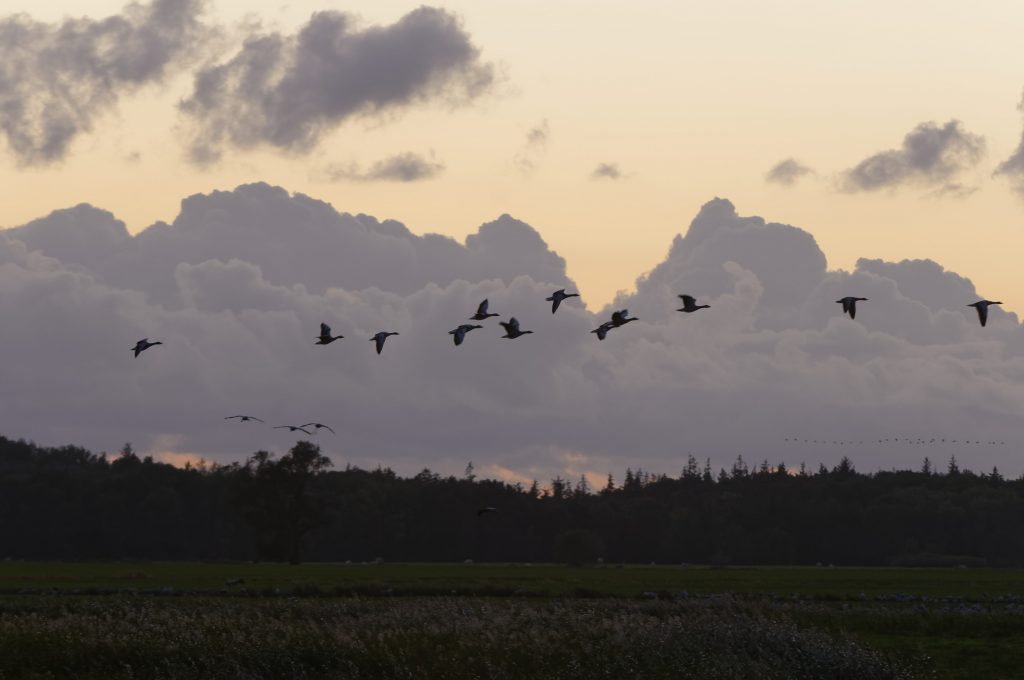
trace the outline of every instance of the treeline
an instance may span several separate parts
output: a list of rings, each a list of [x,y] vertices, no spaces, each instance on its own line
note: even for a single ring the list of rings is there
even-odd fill
[[[1024,480],[1005,480],[996,469],[983,475],[960,469],[953,459],[938,473],[927,459],[920,470],[860,473],[847,458],[833,469],[793,470],[765,462],[751,469],[742,459],[718,474],[690,457],[677,477],[628,470],[620,484],[610,477],[603,489],[561,478],[530,486],[477,479],[470,464],[462,477],[441,476],[428,470],[406,479],[389,470],[334,469],[313,443],[300,442],[284,457],[258,452],[241,464],[175,467],[137,456],[128,445],[116,456],[97,455],[78,447],[46,448],[0,437],[0,559],[123,560],[426,561],[474,561],[656,563],[1023,566],[1024,554]],[[496,507],[498,512],[476,513],[483,507]]]

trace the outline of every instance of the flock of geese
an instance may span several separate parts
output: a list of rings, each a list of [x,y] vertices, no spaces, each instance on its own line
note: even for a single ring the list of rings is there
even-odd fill
[[[604,341],[609,332],[639,319],[629,316],[627,308],[612,313],[611,318],[590,332],[596,335],[599,341]],[[276,425],[273,429],[287,429],[290,433],[299,432],[312,436],[323,430],[335,433],[332,428],[322,423],[311,422],[300,425]],[[531,330],[521,330],[519,321],[513,316],[507,321],[498,322],[506,332],[502,339],[515,339],[534,332]],[[471,331],[483,328],[481,324],[468,324],[464,323],[449,331],[455,346],[461,346]],[[341,334],[333,335],[331,327],[325,323],[320,323],[320,335],[315,338],[314,345],[328,345],[345,337]],[[835,302],[842,305],[843,313],[855,319],[858,302],[866,302],[869,298],[846,296]],[[544,300],[551,303],[551,314],[556,313],[562,302],[569,298],[579,297],[579,293],[568,293],[563,289],[558,289]],[[981,300],[967,305],[976,309],[980,324],[984,327],[987,322],[989,306],[1003,304],[998,301]],[[696,298],[687,294],[679,294],[683,306],[675,311],[686,313],[692,313],[711,306],[698,304]],[[484,321],[500,314],[489,312],[489,299],[483,299],[469,321]],[[379,331],[368,340],[374,343],[377,354],[381,354],[388,338],[400,334],[393,331]],[[143,338],[132,349],[135,357],[150,348],[164,343]],[[232,421],[265,423],[263,419],[247,415],[234,415],[224,418]],[[829,444],[827,440],[787,438],[783,441],[797,443]],[[924,444],[923,438],[917,440],[892,438],[893,443]],[[833,445],[855,445],[853,441],[830,441]],[[889,443],[890,439],[880,440],[878,444]],[[935,444],[937,440],[933,439],[929,443]],[[965,440],[964,445],[973,443]],[[987,442],[993,446],[997,442]]]

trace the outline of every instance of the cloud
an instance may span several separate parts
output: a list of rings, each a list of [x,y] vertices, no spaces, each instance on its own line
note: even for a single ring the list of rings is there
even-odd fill
[[[336,164],[328,166],[325,171],[331,181],[346,181],[369,182],[379,181],[400,182],[413,182],[435,178],[443,172],[444,168],[443,164],[410,152],[404,152],[376,162],[363,172],[357,165],[344,166]]]
[[[980,190],[980,187],[966,185],[956,182],[952,182],[944,185],[926,194],[924,198],[932,198],[936,199],[943,198],[950,198],[961,199],[969,197]]]
[[[323,136],[353,118],[392,116],[417,103],[441,100],[456,104],[469,102],[487,91],[496,79],[493,66],[482,61],[480,53],[456,16],[443,9],[422,6],[388,26],[359,27],[351,15],[333,11],[316,12],[295,36],[273,33],[250,36],[240,50],[228,61],[201,69],[195,76],[192,94],[179,107],[195,126],[188,155],[197,163],[217,162],[227,146],[245,150],[264,145],[286,152],[305,153],[314,148]]]
[[[870,191],[895,188],[909,183],[931,185],[947,183],[960,172],[976,165],[985,153],[985,141],[983,137],[966,131],[959,120],[951,120],[941,127],[933,122],[921,123],[905,136],[901,148],[884,151],[868,157],[852,168],[843,172],[840,181],[840,189],[847,192]]]
[[[1011,182],[1013,189],[1019,194],[1024,195],[1024,134],[1022,134],[1021,140],[1017,147],[1011,156],[998,165],[994,173],[997,176],[1001,175],[1007,177]],[[1018,105],[1017,109],[1024,112],[1024,96]]]
[[[0,126],[9,150],[21,165],[46,165],[66,158],[75,139],[93,130],[99,118],[114,109],[122,97],[150,84],[158,83],[188,62],[209,32],[199,20],[205,0],[153,0],[147,4],[129,3],[121,14],[101,19],[66,19],[58,23],[39,22],[19,14],[0,20]]]
[[[767,182],[779,184],[785,186],[792,186],[801,178],[809,174],[814,174],[813,169],[802,164],[792,158],[788,158],[778,163],[774,166],[766,173],[765,178]]]
[[[617,163],[601,163],[591,172],[591,178],[594,179],[603,179],[619,180],[623,175]]]
[[[830,271],[811,233],[739,213],[727,199],[709,201],[657,266],[614,304],[640,318],[599,342],[589,332],[611,312],[566,302],[555,316],[543,298],[568,285],[564,262],[531,227],[507,215],[482,226],[462,243],[434,235],[416,236],[397,222],[343,213],[306,196],[258,184],[186,198],[177,217],[131,237],[114,215],[83,204],[0,234],[0,318],[5,319],[0,355],[0,432],[49,444],[76,443],[115,452],[126,440],[167,460],[237,460],[261,448],[283,451],[295,438],[263,425],[224,422],[223,416],[247,412],[277,424],[315,420],[336,428],[318,439],[337,463],[386,464],[406,474],[428,467],[458,474],[468,461],[509,478],[619,474],[627,466],[673,473],[688,452],[724,467],[736,459],[834,464],[846,454],[862,469],[918,466],[924,454],[938,461],[954,454],[965,466],[1018,473],[1019,404],[1024,400],[1024,342],[1016,315],[995,308],[984,330],[967,304],[981,297],[969,280],[928,260],[860,260],[853,271]],[[855,441],[918,436],[1007,441],[1007,447],[900,446],[794,447],[790,437]],[[492,319],[455,348],[447,331],[466,321],[484,297],[503,319],[514,314],[534,334],[509,342]],[[678,293],[694,294],[711,308],[692,315],[675,313]],[[346,337],[327,348],[312,344],[322,320]],[[834,301],[845,294],[868,297],[853,322]],[[368,338],[384,329],[399,332],[378,357]],[[165,342],[135,359],[129,349],[142,336]]]
[[[535,170],[541,156],[545,153],[550,137],[550,127],[548,122],[546,118],[538,124],[532,127],[527,131],[524,144],[514,159],[514,164],[525,174],[529,174]]]

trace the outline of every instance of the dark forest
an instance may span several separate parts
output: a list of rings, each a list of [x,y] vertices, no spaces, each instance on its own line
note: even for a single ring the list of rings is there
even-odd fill
[[[657,563],[800,565],[1024,566],[1024,480],[1005,480],[996,469],[983,475],[959,468],[954,458],[937,467],[926,459],[919,470],[860,473],[847,458],[834,468],[788,469],[783,464],[747,464],[741,457],[727,470],[717,471],[689,456],[677,477],[631,470],[595,490],[583,480],[556,479],[525,486],[476,478],[470,464],[462,477],[442,476],[427,470],[405,479],[390,470],[335,469],[314,444],[302,441],[280,458],[259,451],[240,464],[176,467],[137,456],[128,445],[113,457],[74,447],[48,448],[0,437],[0,558],[50,560],[202,560],[459,562],[463,561]],[[485,506],[498,511],[477,514]]]

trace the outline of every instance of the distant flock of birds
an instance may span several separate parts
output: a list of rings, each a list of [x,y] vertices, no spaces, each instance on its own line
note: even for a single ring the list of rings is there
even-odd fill
[[[639,319],[629,316],[627,308],[613,312],[609,320],[590,332],[596,335],[599,341],[603,341],[611,331]],[[336,433],[330,426],[317,422],[311,422],[300,425],[276,425],[273,429],[287,429],[290,433],[299,432],[312,436],[323,430]],[[515,339],[534,332],[530,330],[521,330],[519,321],[513,316],[507,321],[498,322],[505,331],[504,339]],[[461,324],[447,333],[452,336],[455,347],[462,345],[468,333],[484,326],[477,324]],[[332,329],[327,323],[320,323],[320,335],[315,338],[314,345],[327,345],[344,338],[343,334],[332,335]],[[558,289],[544,300],[551,303],[551,314],[556,313],[562,302],[569,298],[579,297],[579,293],[568,293],[563,289]],[[855,320],[858,302],[866,302],[869,298],[848,296],[835,302],[842,305],[843,312]],[[981,327],[986,326],[989,306],[1003,304],[998,301],[980,300],[969,305],[976,309]],[[675,311],[685,313],[692,313],[711,306],[698,304],[695,297],[685,294],[679,294],[683,306]],[[489,312],[489,299],[483,299],[469,321],[483,321],[500,314]],[[400,334],[392,331],[379,331],[368,340],[374,343],[377,354],[381,354],[388,338]],[[855,445],[854,441],[834,441],[813,439],[785,438],[785,442],[822,444]],[[136,358],[147,349],[164,343],[143,338],[132,349]],[[877,440],[877,444],[901,442],[905,444],[936,444],[936,439],[930,441],[893,438]],[[235,415],[224,418],[242,423],[251,421],[266,423],[262,419],[247,415]],[[980,444],[983,442],[963,440],[963,444]],[[494,511],[492,507],[479,513]],[[857,445],[863,445],[865,441],[858,441]],[[956,445],[958,440],[949,440]],[[987,442],[993,446],[997,442]],[[938,442],[945,443],[945,438]]]
[[[806,444],[814,444],[847,446],[879,445],[890,444],[917,445],[932,445],[951,444],[1005,446],[1005,441],[991,441],[985,442],[978,440],[935,438],[928,439],[920,438],[900,438],[896,437],[874,440],[842,440],[810,439],[794,437],[783,438],[784,442],[795,444],[801,443]]]

